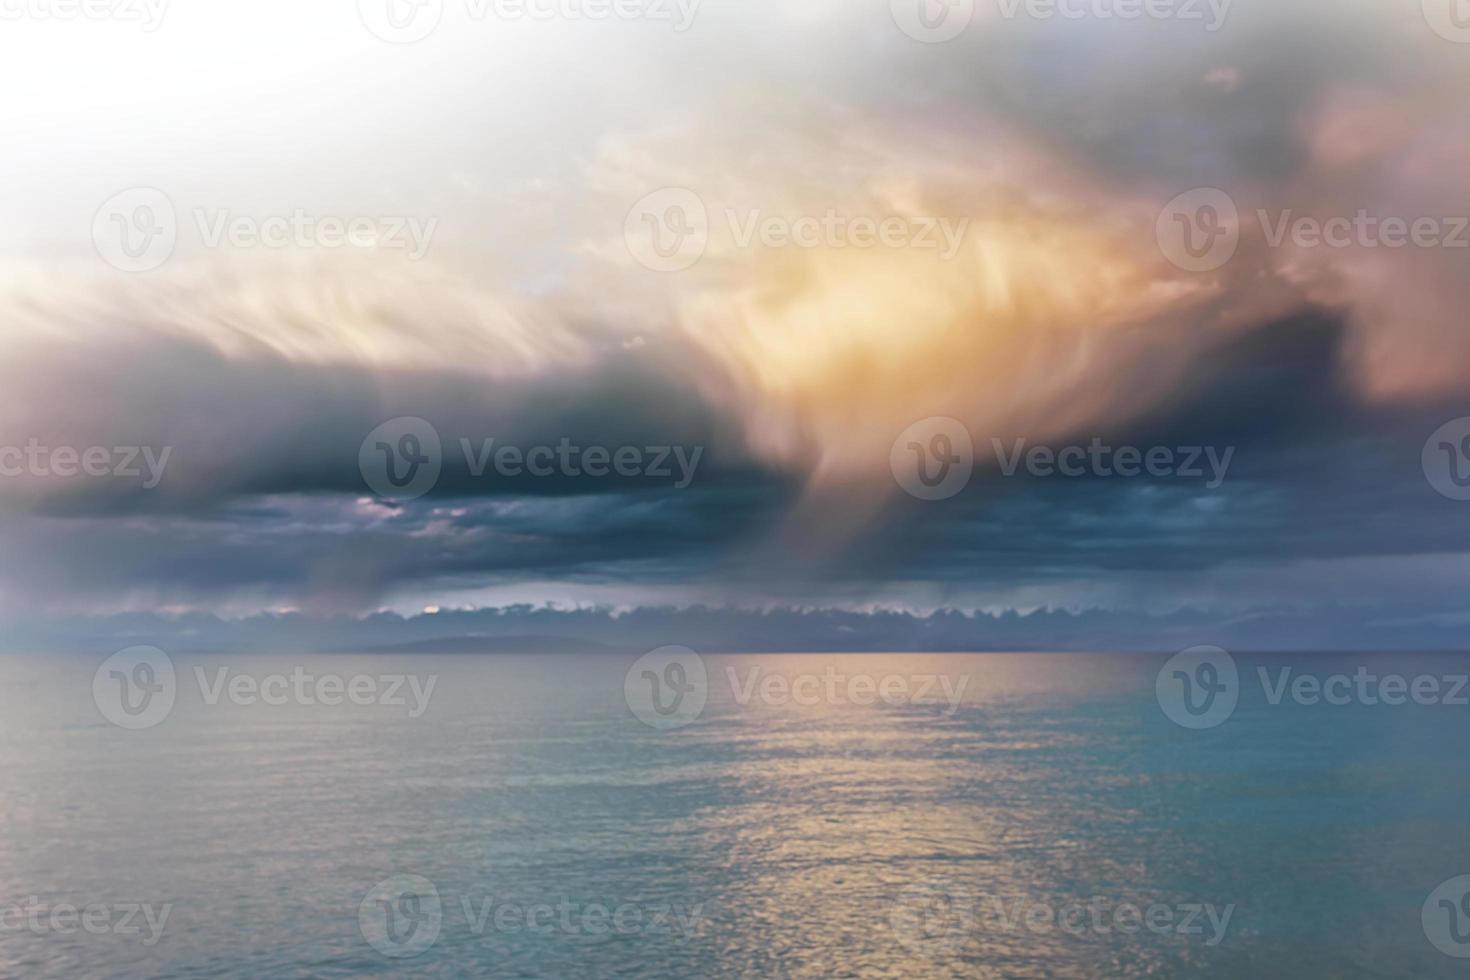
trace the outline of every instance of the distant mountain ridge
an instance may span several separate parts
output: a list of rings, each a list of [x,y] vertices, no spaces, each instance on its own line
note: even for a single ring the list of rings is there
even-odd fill
[[[624,652],[625,648],[580,638],[540,635],[512,636],[460,635],[390,644],[370,645],[359,644],[326,651],[336,653],[413,653],[474,654],[478,653],[539,654],[612,653]]]
[[[368,652],[517,653],[640,652],[679,644],[702,652],[841,652],[1124,651],[1171,652],[1206,643],[1235,651],[1412,650],[1465,650],[1470,643],[1465,614],[1446,616],[1430,610],[1409,619],[1359,605],[1335,606],[1330,616],[1273,607],[1244,613],[1180,609],[1161,616],[1101,609],[986,613],[945,609],[925,615],[899,610],[775,609],[757,610],[723,607],[558,608],[526,605],[452,610],[404,616],[393,612],[324,616],[293,612],[226,618],[206,613],[165,614],[137,613],[11,622],[0,633],[0,649],[23,653],[52,650],[104,655],[130,645],[153,645],[170,652]]]

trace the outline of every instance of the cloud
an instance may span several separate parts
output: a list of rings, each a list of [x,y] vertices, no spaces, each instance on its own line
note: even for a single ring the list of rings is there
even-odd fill
[[[751,601],[959,603],[967,608],[1088,603],[1221,606],[1270,600],[1261,583],[1328,603],[1318,574],[1352,592],[1409,595],[1468,545],[1418,470],[1423,438],[1462,409],[1470,366],[1462,250],[1273,244],[1267,231],[1280,216],[1442,218],[1470,214],[1463,178],[1470,154],[1463,51],[1433,34],[1415,3],[1237,5],[1219,32],[1184,23],[981,18],[952,44],[923,45],[901,32],[883,4],[708,4],[688,35],[472,25],[399,53],[341,38],[315,13],[323,67],[295,63],[264,99],[212,72],[210,139],[180,138],[175,114],[194,104],[200,22],[150,42],[167,105],[138,100],[107,166],[69,139],[41,151],[50,132],[95,131],[97,107],[66,90],[46,114],[29,105],[0,109],[0,119],[37,164],[0,192],[21,218],[0,237],[0,445],[171,447],[168,477],[154,490],[126,480],[24,475],[0,481],[1,602],[109,609],[306,607],[321,613],[524,586],[620,590],[631,605],[682,588]],[[1231,480],[1216,492],[1185,483],[1002,478],[992,445],[1093,440],[1236,448]],[[209,249],[196,232],[199,212],[268,215],[298,209],[325,216],[404,214],[438,221],[433,247],[419,263],[381,249]],[[687,492],[621,479],[476,477],[456,447],[494,437],[503,445],[700,446],[700,477]],[[88,239],[95,207],[122,186],[164,186],[180,217],[179,253],[161,269],[135,276],[106,269]],[[888,454],[899,432],[932,415],[960,419],[978,439],[978,476],[957,500],[920,507],[891,479]],[[370,502],[357,459],[365,435],[399,415],[429,419],[450,451],[434,494],[404,506]],[[1199,186],[1224,189],[1239,209],[1241,245],[1220,269],[1191,273],[1171,263],[1155,236],[1161,208]],[[694,193],[710,230],[698,263],[677,273],[645,269],[625,237],[630,208],[667,187]],[[853,243],[852,221],[892,222],[954,248]],[[816,244],[761,244],[764,221],[819,226]],[[342,78],[375,79],[365,102]]]

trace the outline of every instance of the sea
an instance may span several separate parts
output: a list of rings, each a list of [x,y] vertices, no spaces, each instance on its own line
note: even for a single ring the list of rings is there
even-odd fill
[[[700,654],[680,646],[644,654],[194,654],[108,647],[89,654],[0,656],[0,976],[32,978],[508,977],[513,978],[886,977],[1045,978],[1424,978],[1465,976],[1470,969],[1470,834],[1470,656],[1459,654],[882,654]]]

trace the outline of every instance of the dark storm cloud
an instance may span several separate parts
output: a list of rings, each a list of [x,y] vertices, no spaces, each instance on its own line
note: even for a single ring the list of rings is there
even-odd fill
[[[105,603],[120,591],[136,590],[166,604],[206,603],[233,596],[249,596],[261,604],[291,603],[319,609],[370,609],[400,589],[469,589],[532,579],[657,584],[706,576],[745,538],[762,534],[784,505],[780,488],[743,485],[725,489],[539,496],[468,497],[390,505],[337,495],[279,496],[248,506],[223,505],[207,512],[151,513],[126,519],[113,515],[13,515],[0,530],[0,546],[9,554],[31,556],[25,575],[8,582],[11,595],[37,605]]]
[[[8,580],[11,600],[104,602],[129,589],[180,606],[240,595],[342,610],[369,608],[404,590],[471,589],[528,580],[612,583],[631,588],[703,581],[724,581],[733,593],[790,588],[815,599],[832,591],[852,597],[883,581],[924,581],[971,590],[1021,590],[1099,577],[1127,585],[1163,573],[1204,576],[1234,566],[1470,550],[1470,530],[1425,483],[1418,452],[1450,405],[1410,412],[1364,409],[1339,380],[1344,324],[1330,312],[1310,311],[1224,340],[1197,361],[1172,398],[1141,416],[1044,440],[1046,444],[1233,449],[1227,480],[1211,490],[1204,479],[1004,476],[992,462],[956,500],[929,505],[904,498],[833,556],[811,565],[786,551],[778,529],[801,484],[736,454],[737,465],[710,465],[691,488],[616,487],[583,478],[506,481],[450,465],[434,495],[404,503],[372,500],[357,469],[357,449],[370,426],[397,412],[432,418],[449,444],[458,432],[509,433],[527,445],[571,435],[592,445],[642,444],[663,440],[738,446],[698,397],[619,353],[610,366],[538,387],[490,386],[449,373],[386,375],[270,361],[239,364],[175,347],[138,357],[100,393],[119,409],[113,427],[88,438],[134,438],[147,427],[122,427],[122,418],[145,419],[155,438],[177,440],[179,493],[53,495],[29,512],[13,512],[0,534],[6,554],[29,556],[26,572]]]
[[[92,512],[181,511],[204,509],[252,494],[369,493],[359,465],[359,450],[372,429],[398,416],[422,417],[435,426],[442,440],[444,468],[435,497],[584,494],[667,487],[675,478],[557,473],[542,478],[524,473],[471,472],[487,441],[522,449],[568,442],[579,447],[681,447],[688,462],[699,448],[697,477],[713,486],[762,480],[765,471],[749,458],[733,420],[723,418],[680,374],[635,352],[613,352],[595,364],[524,379],[492,379],[454,371],[384,370],[299,364],[279,357],[227,358],[206,345],[172,338],[152,338],[114,347],[91,348],[84,357],[68,351],[29,361],[25,373],[6,376],[17,412],[0,423],[0,444],[21,446],[34,437],[48,445],[170,447],[167,478],[153,491],[123,481],[53,480],[12,489],[46,513],[84,516]],[[660,468],[675,468],[672,453]]]

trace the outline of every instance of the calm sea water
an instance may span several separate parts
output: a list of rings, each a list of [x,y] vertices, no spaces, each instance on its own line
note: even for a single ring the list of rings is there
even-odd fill
[[[1470,968],[1429,941],[1422,912],[1440,883],[1470,871],[1470,706],[1270,703],[1255,669],[1442,676],[1470,673],[1470,657],[1342,656],[1240,659],[1240,706],[1217,728],[1190,731],[1167,718],[1155,689],[1163,656],[1035,655],[814,655],[706,657],[708,704],[688,725],[665,731],[639,721],[624,689],[631,657],[469,656],[176,657],[177,703],[154,727],[128,731],[103,717],[92,686],[101,657],[0,657],[0,975],[34,977],[220,977],[473,976],[516,977],[1453,977]],[[250,685],[301,668],[308,676],[437,678],[425,711],[398,704],[251,703]],[[1454,929],[1470,927],[1452,887],[1442,913]],[[936,682],[964,680],[961,700],[952,710]],[[871,699],[853,676],[888,684],[889,701]]]

